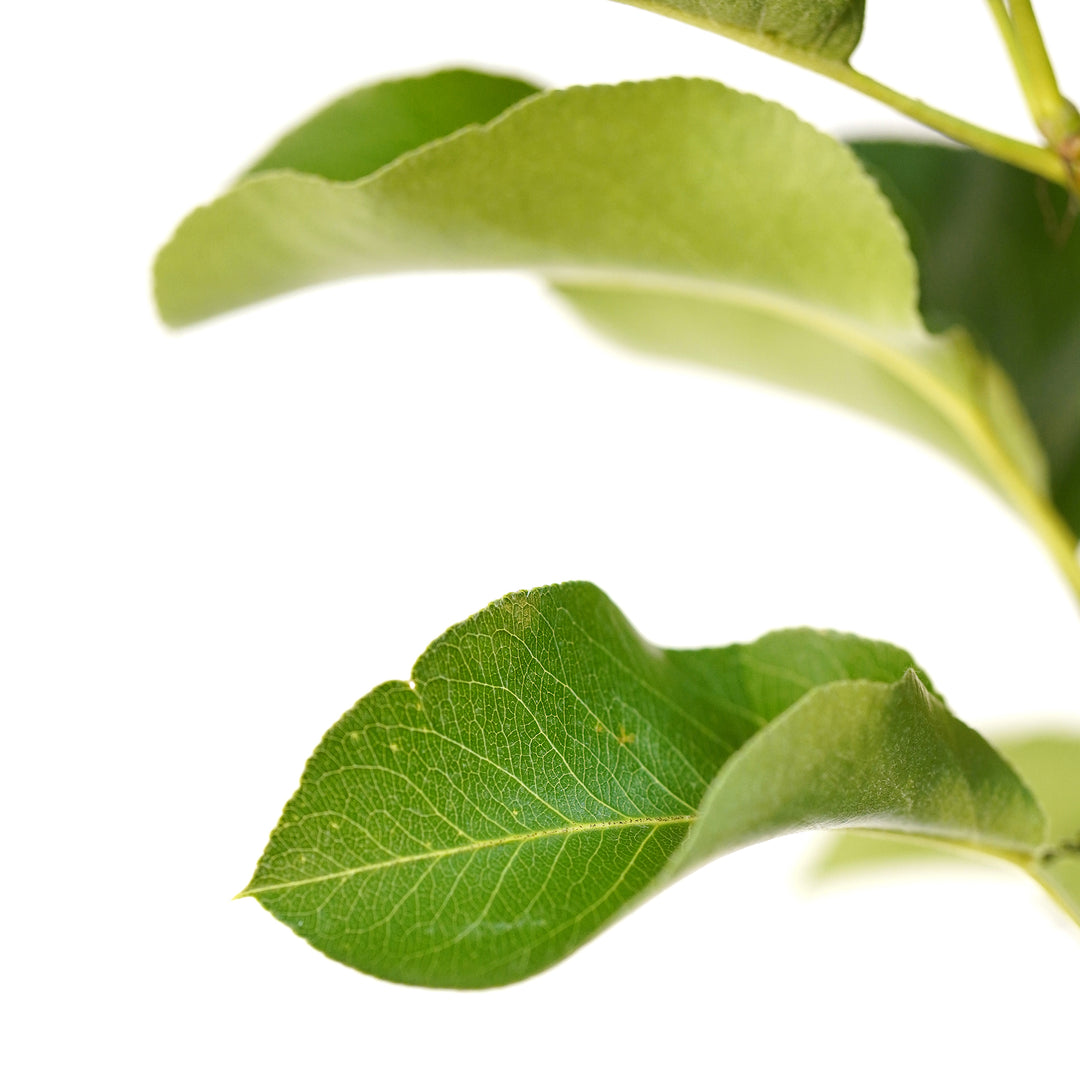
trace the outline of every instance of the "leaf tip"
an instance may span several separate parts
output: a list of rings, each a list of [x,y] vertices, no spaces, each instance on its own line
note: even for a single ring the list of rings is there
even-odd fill
[[[257,867],[255,873],[249,882],[237,893],[232,898],[233,901],[250,897],[255,898],[257,890],[256,885],[259,867]]]
[[[898,685],[905,696],[924,704],[929,708],[933,695],[916,667],[910,666],[899,681]]]

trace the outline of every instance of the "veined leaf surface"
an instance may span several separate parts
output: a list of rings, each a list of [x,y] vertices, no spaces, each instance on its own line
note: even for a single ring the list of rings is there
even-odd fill
[[[931,329],[942,330],[961,324],[996,357],[1015,385],[1049,458],[1053,501],[1074,532],[1080,531],[1080,226],[1069,210],[1065,193],[1017,168],[968,150],[914,143],[866,142],[853,145],[856,153],[882,185],[908,231],[920,267],[922,313]]]
[[[330,730],[305,769],[246,891],[329,956],[386,979],[437,986],[482,987],[522,979],[561,959],[652,890],[717,854],[795,829],[862,825],[928,835],[1026,863],[1045,836],[1042,814],[1026,787],[987,743],[951,716],[903,651],[882,643],[809,630],[782,631],[748,645],[690,651],[661,650],[642,640],[606,596],[592,585],[576,583],[510,595],[439,637],[418,660],[410,682],[388,682],[369,693]]]
[[[626,3],[737,39],[751,45],[776,42],[832,59],[847,60],[858,43],[863,28],[865,0],[621,0]]]
[[[343,276],[417,269],[530,268],[550,278],[593,323],[640,349],[718,364],[838,399],[933,441],[999,490],[1040,532],[1064,567],[1080,581],[1071,537],[1047,503],[1046,465],[1038,442],[1007,377],[960,332],[936,338],[925,330],[918,313],[916,269],[902,228],[887,202],[848,149],[805,125],[785,109],[706,81],[677,79],[536,94],[485,126],[466,128],[349,184],[291,171],[257,174],[187,218],[155,265],[158,303],[165,319],[177,326],[286,291]]]

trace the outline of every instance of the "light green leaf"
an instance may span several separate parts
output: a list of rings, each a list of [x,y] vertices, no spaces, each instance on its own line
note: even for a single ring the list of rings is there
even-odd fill
[[[177,326],[286,291],[344,276],[418,269],[528,267],[552,279],[593,323],[641,349],[718,364],[836,398],[929,439],[990,483],[1027,517],[1080,588],[1073,540],[1046,500],[1046,467],[1040,448],[1008,379],[961,334],[932,337],[918,317],[915,264],[896,216],[847,148],[816,132],[780,107],[702,80],[672,80],[536,94],[484,127],[470,127],[400,158],[367,178],[347,184],[287,171],[256,175],[187,218],[156,261],[156,289],[162,317]]]
[[[621,0],[626,3],[731,37],[750,45],[777,43],[834,59],[847,60],[858,43],[863,27],[865,0]]]
[[[1062,733],[1021,736],[997,741],[997,747],[1025,779],[1041,804],[1047,819],[1050,842],[1031,870],[1068,913],[1080,924],[1080,736]],[[813,867],[814,878],[827,879],[844,872],[879,867],[916,860],[939,859],[962,850],[924,844],[876,834],[853,831],[832,839]]]
[[[362,87],[332,103],[286,135],[247,171],[249,175],[287,169],[341,181],[352,181],[368,175],[407,152],[451,134],[469,125],[486,123],[539,88],[521,80],[467,70],[454,69]]]
[[[922,313],[932,330],[962,325],[998,359],[1016,387],[1048,454],[1054,503],[1073,531],[1080,531],[1080,226],[1070,211],[1065,192],[1017,168],[970,151],[942,146],[891,142],[856,143],[853,148],[880,183],[909,232],[920,269]]]
[[[555,963],[651,891],[718,853],[797,829],[860,825],[925,834],[1027,863],[1044,837],[1043,816],[1022,782],[982,739],[951,716],[901,649],[848,636],[804,630],[772,634],[751,645],[693,651],[661,650],[643,641],[603,592],[578,582],[510,595],[438,638],[417,661],[411,683],[389,682],[370,692],[330,730],[308,764],[246,892],[329,956],[386,979],[437,986],[482,987],[521,979]]]

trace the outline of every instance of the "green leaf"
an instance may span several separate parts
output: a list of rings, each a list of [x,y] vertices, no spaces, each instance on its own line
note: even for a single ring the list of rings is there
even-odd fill
[[[286,171],[256,175],[185,220],[156,263],[156,293],[163,318],[178,326],[295,288],[349,275],[420,269],[528,267],[550,278],[597,326],[642,349],[719,364],[838,399],[931,440],[995,487],[1027,518],[1080,589],[1073,539],[1046,502],[1046,462],[1007,377],[962,334],[933,337],[918,315],[916,272],[904,232],[888,204],[848,149],[802,123],[785,109],[702,80],[673,80],[537,94],[483,127],[467,127],[351,184]]]
[[[286,169],[320,176],[333,181],[353,181],[370,174],[409,151],[449,135],[466,126],[488,122],[514,104],[538,91],[537,87],[521,80],[466,70],[453,69],[363,87],[339,99],[286,135],[248,171],[248,175]]]
[[[410,682],[387,682],[367,695],[330,730],[309,762],[246,891],[328,956],[387,979],[438,986],[481,987],[522,979],[558,961],[655,889],[714,855],[798,828],[865,825],[925,834],[1027,863],[1044,837],[1044,820],[1030,793],[989,745],[950,715],[904,652],[891,646],[836,634],[799,629],[770,635],[753,644],[692,651],[661,650],[643,641],[607,597],[592,585],[576,583],[510,595],[440,637],[419,657]]]
[[[1047,452],[1054,503],[1074,531],[1080,531],[1080,231],[1068,209],[1066,193],[1021,170],[970,151],[930,145],[876,142],[855,144],[854,149],[883,187],[909,232],[920,269],[922,312],[931,330],[962,325],[997,358],[1014,383]]]
[[[1028,735],[999,740],[997,746],[1034,792],[1047,818],[1050,843],[1030,870],[1073,918],[1080,923],[1080,736],[1061,733]],[[827,879],[840,873],[912,861],[947,857],[950,851],[960,853],[961,849],[928,846],[908,840],[853,831],[834,838],[817,860],[813,872],[817,879]]]
[[[859,42],[864,20],[865,0],[620,0],[627,3],[760,47],[775,43],[838,60],[847,60]]]

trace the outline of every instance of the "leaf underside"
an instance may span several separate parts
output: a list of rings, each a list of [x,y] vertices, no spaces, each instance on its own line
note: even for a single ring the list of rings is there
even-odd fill
[[[522,979],[558,961],[650,892],[722,852],[797,829],[859,825],[924,834],[1025,861],[1045,837],[1042,814],[1027,788],[988,744],[951,716],[906,654],[890,645],[805,629],[772,634],[750,645],[690,651],[661,650],[642,640],[608,598],[592,585],[574,583],[510,595],[439,637],[416,662],[411,683],[389,682],[370,692],[329,731],[311,759],[246,891],[320,950],[354,967],[394,981],[453,987],[484,987]]]
[[[996,741],[996,747],[1033,788],[1047,819],[1050,845],[1034,868],[1036,876],[1067,912],[1080,924],[1080,734],[1057,733],[1031,734]],[[880,868],[909,861],[939,858],[964,854],[961,848],[931,847],[904,837],[852,832],[832,838],[817,861],[813,873],[816,878],[825,879],[851,871]]]
[[[163,318],[177,326],[296,288],[344,276],[422,269],[529,268],[549,278],[592,323],[635,348],[722,366],[841,401],[930,440],[1028,511],[1046,492],[1046,465],[1037,440],[1005,375],[960,332],[936,337],[927,332],[918,314],[916,268],[903,230],[889,204],[849,151],[777,106],[703,80],[671,80],[534,94],[489,123],[477,122],[347,184],[311,173],[319,117],[286,139],[271,156],[280,169],[254,175],[184,221],[156,263],[156,293]],[[423,95],[424,80],[408,80],[411,96]],[[289,147],[310,147],[293,158]]]
[[[859,43],[864,19],[865,0],[620,0],[626,3],[740,40],[748,44],[776,42],[802,51],[816,53],[828,58],[846,61]]]

